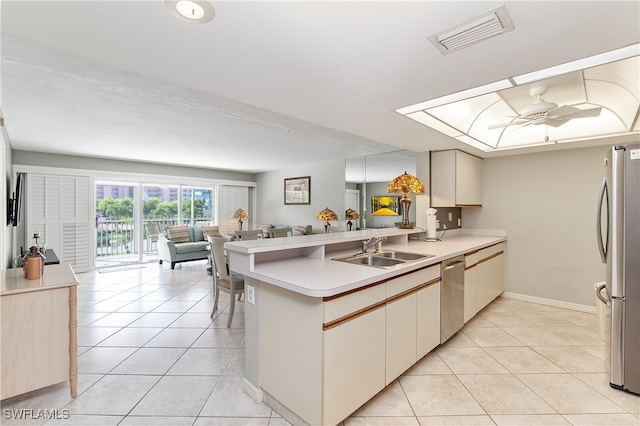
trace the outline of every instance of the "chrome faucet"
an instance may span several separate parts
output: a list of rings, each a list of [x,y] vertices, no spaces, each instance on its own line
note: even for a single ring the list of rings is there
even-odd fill
[[[375,247],[375,251],[376,253],[380,251],[381,247],[382,241],[386,239],[387,238],[381,237],[373,237],[368,240],[362,242],[362,254],[368,253],[367,252],[370,247],[376,246]]]

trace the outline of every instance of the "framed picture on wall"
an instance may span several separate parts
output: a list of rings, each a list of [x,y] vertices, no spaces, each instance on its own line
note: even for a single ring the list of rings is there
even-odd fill
[[[306,204],[310,204],[310,176],[302,177],[288,178],[284,179],[284,204],[287,205]]]
[[[400,215],[400,201],[401,197],[397,196],[371,196],[371,214],[375,216],[395,216]]]

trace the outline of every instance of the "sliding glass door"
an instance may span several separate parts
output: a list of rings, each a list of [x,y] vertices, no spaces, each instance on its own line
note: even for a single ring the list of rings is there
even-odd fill
[[[135,185],[116,182],[96,182],[96,216],[95,220],[96,230],[96,267],[117,265],[135,262],[139,261],[137,239],[136,235],[134,199]]]
[[[205,226],[212,222],[216,222],[213,214],[214,196],[213,188],[190,187],[182,186],[182,224],[196,226]]]
[[[201,186],[145,183],[129,184],[121,182],[98,181],[96,187],[96,267],[111,266],[125,263],[158,261],[158,235],[165,232],[166,227],[178,225],[206,226],[211,223],[218,224],[222,232],[232,235],[237,229],[237,219],[232,218],[233,212],[239,208],[249,211],[252,216],[248,187],[223,185]]]

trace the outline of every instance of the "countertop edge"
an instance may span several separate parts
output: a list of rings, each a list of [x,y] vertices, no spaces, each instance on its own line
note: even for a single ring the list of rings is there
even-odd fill
[[[276,286],[308,297],[328,297],[355,290],[365,286],[393,278],[400,275],[437,264],[444,260],[488,247],[507,241],[507,236],[487,235],[476,234],[472,235],[467,234],[447,240],[445,245],[455,244],[458,248],[451,250],[445,250],[433,257],[392,269],[385,269],[345,264],[341,262],[328,263],[333,261],[329,258],[323,259],[291,258],[272,261],[268,266],[258,265],[251,271],[238,271],[246,276],[268,284]],[[354,276],[353,281],[338,281],[335,286],[322,288],[312,285],[295,284],[289,280],[282,279],[288,274],[276,272],[272,275],[270,272],[275,270],[274,265],[278,265],[277,270],[281,271],[291,267],[295,262],[299,262],[310,272],[328,272],[327,281],[346,274]],[[390,245],[390,249],[410,249],[416,252],[432,251],[441,242],[410,241],[406,246]],[[428,248],[417,246],[426,244]]]

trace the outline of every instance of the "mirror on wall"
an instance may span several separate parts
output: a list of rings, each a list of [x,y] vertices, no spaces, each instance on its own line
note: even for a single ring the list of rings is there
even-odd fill
[[[348,158],[345,164],[345,210],[349,208],[356,210],[360,215],[360,220],[353,220],[353,229],[396,227],[401,220],[401,213],[396,206],[399,197],[394,194],[387,194],[387,185],[391,180],[405,172],[416,176],[416,155],[413,151],[400,150],[391,152],[360,157]],[[410,217],[415,217],[415,203],[412,203]]]

